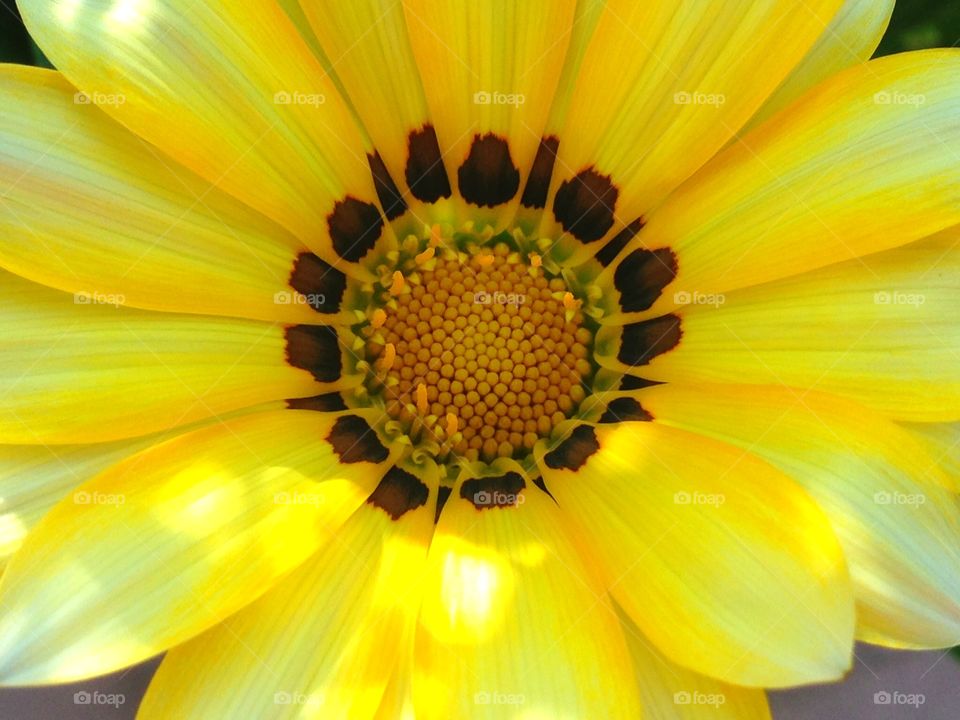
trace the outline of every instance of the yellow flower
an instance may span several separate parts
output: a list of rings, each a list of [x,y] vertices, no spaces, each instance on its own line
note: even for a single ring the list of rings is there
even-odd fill
[[[764,689],[839,679],[850,666],[854,639],[908,649],[960,642],[960,527],[957,510],[960,326],[960,52],[928,51],[869,61],[893,5],[875,0],[640,1],[636,0],[20,0],[25,23],[59,71],[2,66],[0,132],[0,441],[0,549],[9,560],[0,587],[0,681],[22,686],[86,679],[168,652],[139,711],[140,718],[640,718],[769,718]]]

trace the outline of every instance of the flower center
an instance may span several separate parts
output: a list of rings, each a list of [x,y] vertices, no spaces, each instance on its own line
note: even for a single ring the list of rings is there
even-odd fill
[[[538,440],[549,436],[554,427],[574,414],[588,393],[595,367],[591,361],[593,337],[577,300],[561,277],[551,276],[534,255],[526,257],[503,242],[487,247],[461,249],[436,247],[418,254],[414,271],[392,273],[389,286],[375,293],[371,323],[360,333],[365,336],[364,361],[369,370],[365,384],[368,393],[383,407],[393,426],[408,435],[414,444],[427,447],[438,461],[446,463],[459,460],[492,462],[498,458],[528,458]]]

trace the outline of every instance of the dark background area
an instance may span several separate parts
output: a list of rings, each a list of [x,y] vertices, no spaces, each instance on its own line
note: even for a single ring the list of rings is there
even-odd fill
[[[960,717],[960,672],[956,663],[960,656],[955,649],[953,656],[940,652],[916,653],[890,653],[861,646],[855,671],[846,683],[771,694],[777,720],[821,720],[865,718],[906,718],[946,720]],[[74,720],[107,718],[117,720],[132,718],[138,701],[156,665],[156,660],[105,678],[57,688],[0,690],[0,719],[33,720]],[[960,46],[960,0],[899,0],[889,29],[875,54],[884,55],[923,48]],[[51,65],[24,29],[14,0],[0,0],[0,62],[47,66]],[[873,701],[875,691],[925,693],[927,704],[919,708],[878,707]],[[74,692],[95,691],[124,694],[125,702],[119,707],[79,705],[74,702]]]

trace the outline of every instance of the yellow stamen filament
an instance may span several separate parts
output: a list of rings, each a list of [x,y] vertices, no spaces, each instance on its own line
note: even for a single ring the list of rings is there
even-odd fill
[[[571,294],[569,291],[564,294],[563,299],[563,305],[567,310],[571,310],[576,308],[576,301],[572,293]]]
[[[456,415],[452,413],[448,413],[446,417],[446,437],[449,438],[453,437],[457,432],[459,423]]]
[[[434,224],[431,229],[431,234],[429,242],[430,246],[434,248],[438,246],[441,242],[442,237],[440,225]]]
[[[426,415],[429,410],[427,388],[422,382],[417,386],[416,395],[416,406],[421,415]]]
[[[380,368],[382,372],[387,372],[392,369],[394,363],[396,358],[396,349],[394,343],[387,343],[384,348],[381,364]]]
[[[427,262],[434,257],[435,253],[435,249],[432,245],[422,252],[415,256],[415,261],[417,265],[421,265]]]
[[[543,263],[542,258],[539,254],[535,253],[531,253],[529,256],[529,260],[532,267],[536,268],[540,268]]]
[[[403,291],[405,283],[403,275],[399,270],[393,273],[392,279],[392,283],[389,289],[390,294],[394,296],[399,296]]]
[[[476,256],[477,264],[482,268],[486,268],[490,266],[494,263],[495,259],[494,255],[490,254],[481,254]]]
[[[378,329],[383,326],[386,320],[386,312],[382,308],[378,308],[373,312],[371,320],[371,324],[373,328]]]

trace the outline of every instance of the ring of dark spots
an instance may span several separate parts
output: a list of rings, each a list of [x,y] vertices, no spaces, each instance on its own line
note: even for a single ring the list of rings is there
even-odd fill
[[[621,379],[618,389],[622,391],[633,391],[662,384],[662,382],[648,379],[633,375],[624,375]]]
[[[619,191],[608,176],[601,175],[592,168],[580,172],[574,177],[561,184],[554,199],[553,211],[556,219],[566,231],[584,243],[594,242],[604,237],[614,223],[614,213]]]
[[[519,188],[520,174],[512,160],[508,143],[505,138],[489,133],[483,136],[475,136],[467,158],[458,170],[458,179],[460,194],[468,202],[479,206],[492,207],[507,202],[515,196]]]
[[[646,321],[625,325],[622,332],[621,345],[617,358],[623,363],[632,366],[640,366],[648,364],[653,358],[672,349],[678,345],[682,336],[681,321],[678,315],[670,314]]]
[[[434,522],[438,523],[443,509],[452,492],[452,488],[441,485],[438,489],[438,494],[436,506]]]
[[[342,355],[338,336],[335,329],[327,326],[309,325],[295,325],[286,329],[286,357],[289,365],[309,371],[318,382],[334,382],[340,378],[342,367]]]
[[[347,406],[340,392],[334,392],[303,398],[293,398],[286,401],[288,409],[317,411],[318,412],[337,412],[346,410]]]
[[[383,462],[389,455],[387,448],[381,443],[376,433],[366,420],[356,415],[346,415],[337,419],[326,439],[340,459],[342,463],[372,462],[376,463]]]
[[[541,209],[545,207],[559,145],[559,138],[555,136],[549,136],[541,139],[520,203],[525,207],[533,209]]]
[[[558,446],[544,456],[544,462],[549,468],[576,471],[580,469],[594,453],[598,451],[600,446],[594,428],[588,425],[578,425]]]
[[[429,494],[429,488],[414,475],[394,465],[384,476],[377,487],[369,497],[367,503],[382,510],[395,521],[408,512],[426,504]]]
[[[464,481],[460,488],[460,497],[473,504],[476,509],[481,510],[493,508],[516,507],[520,502],[520,496],[526,485],[522,476],[515,472],[509,472],[501,476],[494,477],[474,478]]]
[[[609,266],[613,261],[632,239],[638,234],[645,224],[644,218],[638,218],[625,227],[616,235],[601,249],[595,255],[596,259],[605,267]]]
[[[652,421],[653,417],[648,411],[644,409],[638,401],[633,398],[627,397],[619,397],[608,403],[606,410],[600,419],[600,423],[614,423],[632,421]]]
[[[305,252],[300,254],[294,264],[289,281],[289,285],[306,297],[309,305],[320,313],[329,314],[338,312],[347,284],[346,275],[310,252]]]
[[[327,218],[330,235],[334,249],[339,256],[351,262],[357,262],[373,248],[382,233],[384,222],[379,210],[376,205],[349,196],[335,204],[333,211]]]
[[[378,198],[388,221],[396,219],[405,213],[408,207],[398,187],[389,172],[379,152],[375,151],[367,156]]]
[[[674,252],[668,248],[661,248],[656,250],[638,249],[628,254],[621,262],[614,273],[614,285],[620,293],[620,305],[624,312],[639,312],[649,309],[660,296],[666,286],[676,278],[678,267],[677,258]]]
[[[432,203],[442,198],[450,197],[452,192],[436,133],[432,125],[427,124],[420,129],[411,132],[408,138],[408,157],[405,169],[405,178],[412,195],[423,202]]]

